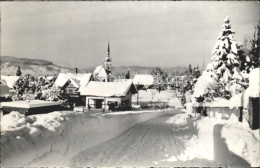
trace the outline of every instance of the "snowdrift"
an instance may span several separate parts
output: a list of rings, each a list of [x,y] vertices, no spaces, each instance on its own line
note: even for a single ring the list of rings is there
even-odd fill
[[[3,116],[1,123],[1,166],[67,166],[71,158],[78,153],[85,150],[90,147],[94,146],[111,139],[135,125],[139,123],[164,114],[170,111],[166,110],[162,111],[157,110],[149,113],[145,112],[141,112],[134,114],[127,113],[103,114],[89,114],[82,112],[72,112],[64,111],[25,117],[17,112],[12,112],[9,114]]]
[[[232,160],[231,157],[234,157],[229,153],[233,153],[248,162],[252,167],[260,167],[260,142],[259,129],[252,131],[246,121],[242,122],[238,122],[236,116],[232,115],[229,120],[224,120],[220,118],[221,114],[214,116],[216,117],[193,118],[188,120],[188,114],[183,114],[179,114],[172,117],[166,122],[173,123],[178,125],[182,125],[188,123],[186,122],[191,122],[194,127],[198,130],[198,134],[194,136],[187,140],[183,139],[185,143],[185,150],[180,153],[182,154],[175,156],[170,156],[172,157],[166,161],[172,162],[181,161],[189,161],[197,158],[201,159],[205,159],[211,161],[216,161],[222,164],[227,162],[231,162],[231,164],[240,164],[238,163],[232,163],[236,160]],[[225,145],[227,146],[228,150],[225,150]],[[219,131],[219,134],[215,133]]]

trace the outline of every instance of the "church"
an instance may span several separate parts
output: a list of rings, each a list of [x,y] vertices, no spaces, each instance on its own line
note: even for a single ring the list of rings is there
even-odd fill
[[[138,92],[135,86],[134,85],[132,80],[118,81],[113,81],[111,80],[112,68],[112,60],[110,56],[110,47],[108,43],[107,56],[104,63],[104,64],[96,67],[93,73],[94,81],[90,81],[81,91],[80,94],[86,106],[90,109],[102,109],[106,111],[113,110],[122,110],[131,109],[132,103],[132,95],[137,93]]]
[[[110,56],[110,47],[108,43],[107,56],[103,65],[97,66],[93,72],[93,76],[95,81],[108,82],[112,81],[111,80],[112,66],[112,60]]]

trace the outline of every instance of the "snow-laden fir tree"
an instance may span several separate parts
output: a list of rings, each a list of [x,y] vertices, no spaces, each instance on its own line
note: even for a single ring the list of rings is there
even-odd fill
[[[239,70],[240,62],[238,54],[238,46],[234,37],[235,32],[232,30],[229,17],[224,18],[224,24],[222,25],[220,34],[219,34],[217,43],[212,52],[212,63],[217,77],[216,79],[222,88],[219,89],[221,96],[226,98],[230,97],[227,94],[233,95],[243,91],[247,84],[246,79],[244,79]]]
[[[256,68],[260,66],[260,48],[259,50],[260,46],[260,20],[259,23],[256,25],[255,30],[253,37],[251,41],[251,49],[250,54],[251,56],[252,68]]]
[[[234,37],[235,32],[232,30],[229,17],[226,17],[223,24],[215,46],[212,51],[212,63],[210,63],[210,67],[213,67],[209,70],[208,68],[203,74],[199,83],[195,88],[194,93],[198,95],[194,95],[197,99],[209,101],[213,101],[216,97],[220,98],[220,97],[228,99],[233,95],[237,94],[243,91],[248,85],[248,81],[245,76],[241,74],[240,69],[240,62],[238,54],[238,45]],[[205,82],[211,81],[210,77],[213,80],[212,84],[208,85],[210,88],[206,87],[207,85],[206,83],[204,88],[199,85],[203,84],[203,77]],[[201,89],[203,88],[203,92]],[[197,86],[197,90],[196,89]]]

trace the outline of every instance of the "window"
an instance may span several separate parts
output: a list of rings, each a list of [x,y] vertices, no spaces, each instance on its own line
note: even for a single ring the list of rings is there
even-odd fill
[[[118,106],[118,102],[116,101],[108,101],[108,106],[109,104],[116,107]]]
[[[73,93],[73,89],[69,89],[69,94],[72,94]]]

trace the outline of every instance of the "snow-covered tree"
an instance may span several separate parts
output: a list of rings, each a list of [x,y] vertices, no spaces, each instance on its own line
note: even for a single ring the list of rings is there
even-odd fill
[[[37,99],[51,101],[59,101],[65,103],[67,102],[67,97],[65,97],[63,91],[55,86],[54,85],[54,80],[49,80],[45,77],[39,77],[37,78],[32,76],[28,74],[22,77],[14,84],[13,91],[15,93],[11,99],[16,100]]]
[[[126,79],[130,79],[130,74],[129,69],[125,76]]]
[[[193,72],[191,64],[189,64],[188,71],[189,74],[192,74]]]
[[[21,76],[22,74],[20,67],[19,65],[16,73],[16,76]]]
[[[235,32],[232,30],[229,17],[226,17],[220,33],[218,37],[218,40],[212,52],[212,62],[214,69],[214,71],[217,77],[216,79],[221,86],[222,84],[223,89],[222,90],[222,95],[224,96],[226,92],[228,92],[232,95],[242,91],[246,86],[246,82],[242,75],[241,76],[240,69],[239,69],[241,61],[239,60],[238,51],[238,45],[234,37]]]
[[[205,72],[199,80],[199,85],[205,85],[205,87],[202,87],[197,84],[195,87],[195,98],[202,100],[201,97],[210,101],[214,100],[214,98],[219,97],[229,99],[231,96],[241,92],[248,86],[248,81],[245,74],[244,76],[240,71],[240,67],[241,61],[238,54],[238,45],[234,37],[235,32],[232,30],[229,17],[224,18],[224,24],[222,25],[220,33],[217,39],[217,42],[212,52],[212,62],[207,68]],[[203,80],[205,82],[212,81],[211,84],[203,84]]]
[[[167,73],[163,71],[160,67],[157,67],[153,69],[152,70],[151,74],[153,75],[155,83],[154,84],[155,86],[159,91],[163,89],[166,89],[166,87],[165,87],[168,83],[167,79],[168,75]]]
[[[197,79],[197,77],[198,79],[201,74],[198,66],[194,66],[192,72],[193,78]]]
[[[251,57],[252,67],[255,68],[260,66],[260,58],[259,54],[260,50],[259,51],[260,43],[260,20],[259,22],[255,28],[255,31],[253,37],[251,41],[251,48],[250,55]]]

